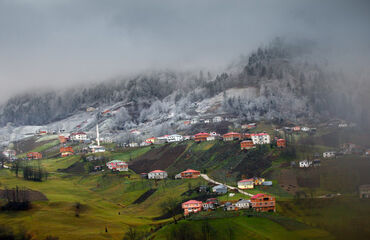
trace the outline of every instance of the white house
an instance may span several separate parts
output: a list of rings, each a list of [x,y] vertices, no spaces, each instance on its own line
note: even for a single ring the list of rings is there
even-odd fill
[[[183,136],[178,134],[175,134],[167,136],[167,142],[179,142],[184,140]]]
[[[194,124],[198,123],[198,119],[192,119],[190,122],[190,124]]]
[[[3,151],[3,155],[10,160],[15,160],[16,158],[16,152],[17,151],[13,150],[8,149],[8,150]]]
[[[151,145],[153,143],[146,141],[144,141],[140,143],[140,147],[143,147]]]
[[[335,152],[333,151],[328,151],[330,152],[325,152],[323,153],[323,157],[326,158],[334,157],[335,156]]]
[[[129,142],[129,147],[138,147],[139,145],[139,144],[135,142],[131,142],[130,144]]]
[[[105,152],[106,151],[104,147],[102,146],[94,145],[90,145],[89,147],[93,153]]]
[[[159,170],[155,170],[148,173],[148,179],[164,179],[168,177],[168,175],[166,171]]]
[[[301,131],[305,132],[309,132],[310,130],[311,129],[307,127],[303,127],[302,126]]]
[[[113,141],[112,137],[107,136],[107,137],[100,138],[100,141],[104,143],[113,143]]]
[[[83,141],[88,140],[87,135],[86,133],[82,132],[76,132],[78,133],[73,133],[70,135],[70,139],[73,141]]]
[[[342,123],[338,124],[339,129],[340,128],[344,128],[348,127],[348,124],[346,123]]]
[[[210,119],[208,119],[204,120],[205,125],[206,124],[209,124],[210,123]]]
[[[266,133],[261,133],[257,134],[251,134],[251,138],[253,142],[253,144],[270,144],[270,135]]]
[[[236,204],[235,202],[235,206],[239,209],[247,209],[251,207],[251,205],[250,200],[240,199],[242,200],[239,200]]]
[[[300,162],[299,160],[299,167],[302,168],[307,168],[311,166],[312,166],[312,161],[305,160],[301,160]]]
[[[209,136],[207,137],[207,141],[212,141],[216,140],[220,138],[220,134],[219,134],[216,132],[211,132]]]
[[[224,119],[220,116],[215,116],[213,119],[213,123],[217,123],[222,121]]]
[[[185,137],[184,135],[184,140],[190,140],[191,138],[191,136],[187,135]]]

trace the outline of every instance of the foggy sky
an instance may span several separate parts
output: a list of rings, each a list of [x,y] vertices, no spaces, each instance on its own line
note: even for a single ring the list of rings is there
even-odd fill
[[[322,50],[334,59],[340,59],[361,66],[369,65],[368,58],[370,51],[370,14],[369,1],[269,0],[242,1],[210,0],[206,1],[196,0],[177,1],[173,0],[122,1],[118,0],[0,0],[0,101],[17,93],[29,90],[72,86],[77,83],[87,83],[91,81],[101,81],[115,77],[155,69],[178,69],[183,70],[204,69],[214,71],[222,71],[226,65],[242,54],[248,54],[257,47],[267,44],[275,37],[298,38],[305,38],[320,42]]]

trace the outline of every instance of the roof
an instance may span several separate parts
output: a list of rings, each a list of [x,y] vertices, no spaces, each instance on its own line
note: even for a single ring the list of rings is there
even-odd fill
[[[186,169],[188,170],[181,172],[184,173],[198,173],[201,172],[196,170],[190,169]]]
[[[196,204],[203,203],[201,201],[193,200],[189,200],[189,201],[182,203],[185,204]]]
[[[166,171],[160,170],[155,170],[153,171],[149,172],[151,173],[164,173]]]
[[[117,162],[127,163],[125,161],[119,160],[113,160],[107,163],[119,163]]]
[[[268,196],[268,195],[260,193],[258,194],[257,194],[251,197],[251,199],[255,199],[261,197]]]
[[[252,178],[248,179],[246,179],[239,181],[238,180],[238,184],[240,182],[252,182],[255,180]]]
[[[240,135],[240,133],[233,132],[229,132],[229,133],[224,134],[224,136],[227,135],[236,135],[234,134]]]
[[[208,136],[211,134],[207,133],[200,132],[200,133],[194,135],[195,137],[200,136]]]
[[[242,199],[237,202],[238,203],[250,203],[250,200]]]
[[[75,133],[70,134],[72,135],[86,135],[86,133],[84,132],[79,132]]]
[[[256,134],[251,134],[251,136],[260,136],[269,135],[266,133],[260,133]]]
[[[217,185],[212,188],[227,188],[225,185],[221,184],[219,185]]]

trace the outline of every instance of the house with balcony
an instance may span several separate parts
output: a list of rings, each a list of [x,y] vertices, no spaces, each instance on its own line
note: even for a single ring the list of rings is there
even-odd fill
[[[196,213],[202,211],[202,207],[203,203],[202,201],[193,200],[189,200],[189,201],[182,203],[182,208],[184,211],[184,215],[186,216],[192,213]]]
[[[198,178],[200,175],[200,171],[195,170],[191,169],[187,169],[187,170],[180,173],[181,178]]]
[[[250,202],[251,200],[251,206],[255,211],[260,212],[275,212],[276,210],[275,205],[276,207],[275,201],[275,197],[273,197],[269,195],[260,193],[261,194],[257,194],[251,197]]]
[[[205,133],[201,132],[202,133],[195,134],[194,137],[194,141],[196,142],[200,142],[207,141],[207,139],[210,135],[209,133]]]
[[[166,171],[160,170],[155,170],[148,173],[148,179],[164,179],[168,177],[168,175]]]
[[[234,132],[231,132],[227,133],[223,135],[223,139],[224,141],[228,141],[241,140],[241,134],[239,133]]]
[[[252,140],[245,140],[240,143],[241,149],[242,150],[248,150],[252,149],[256,147],[253,142]]]
[[[72,147],[70,146],[66,147],[61,147],[60,150],[61,157],[64,157],[74,155],[74,151]]]

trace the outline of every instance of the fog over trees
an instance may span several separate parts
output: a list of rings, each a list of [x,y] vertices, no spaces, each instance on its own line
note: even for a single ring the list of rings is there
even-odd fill
[[[196,103],[222,94],[223,100],[220,111],[249,119],[286,119],[290,120],[305,119],[324,119],[328,117],[337,117],[364,124],[368,123],[370,118],[369,112],[363,103],[369,102],[369,83],[364,79],[350,79],[345,74],[331,71],[323,60],[314,56],[316,44],[306,41],[287,42],[280,39],[274,39],[269,45],[259,48],[248,57],[237,63],[237,67],[229,72],[221,73],[213,77],[210,73],[202,72],[177,72],[167,71],[144,73],[128,79],[121,79],[102,83],[91,86],[72,88],[62,91],[26,94],[13,97],[1,106],[0,124],[5,125],[10,122],[15,125],[42,125],[66,118],[89,107],[96,107],[110,105],[121,102],[122,106],[114,117],[113,126],[120,126],[143,123],[165,118],[170,112],[175,112],[177,119],[195,114]],[[227,89],[254,88],[257,96],[236,96],[227,93]]]

